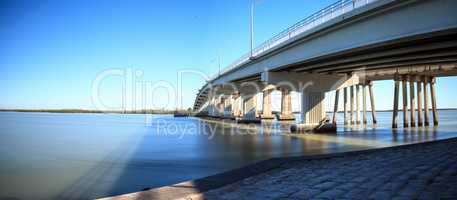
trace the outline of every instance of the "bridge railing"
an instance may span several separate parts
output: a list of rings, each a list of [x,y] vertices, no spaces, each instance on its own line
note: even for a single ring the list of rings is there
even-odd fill
[[[251,57],[255,57],[275,47],[288,41],[298,35],[313,28],[334,18],[340,16],[357,8],[364,6],[378,0],[340,0],[315,13],[302,20],[277,34],[270,39],[260,44],[260,45],[253,49],[252,54],[248,52],[225,68],[218,74],[214,75],[210,80],[214,80],[218,76],[231,70],[249,61]]]

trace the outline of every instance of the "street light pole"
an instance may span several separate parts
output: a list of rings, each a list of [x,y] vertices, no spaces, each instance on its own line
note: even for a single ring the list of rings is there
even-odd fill
[[[254,19],[254,1],[256,0],[251,0],[251,4],[250,21],[250,59],[253,59],[254,58],[253,53],[253,43],[254,35],[253,37],[254,31],[253,27]]]

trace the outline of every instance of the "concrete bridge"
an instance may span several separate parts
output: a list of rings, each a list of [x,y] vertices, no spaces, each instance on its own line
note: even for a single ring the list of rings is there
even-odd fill
[[[314,130],[321,127],[335,127],[336,115],[331,119],[327,119],[324,103],[326,92],[336,90],[334,111],[339,111],[338,102],[341,94],[344,107],[344,120],[346,124],[367,123],[367,94],[370,98],[373,122],[376,123],[375,101],[372,89],[372,81],[394,79],[394,99],[392,127],[397,127],[399,101],[401,95],[404,115],[403,127],[430,125],[429,107],[432,107],[433,123],[438,126],[435,91],[435,77],[457,75],[457,1],[453,0],[343,0],[335,3],[290,27],[245,55],[207,82],[199,91],[194,104],[194,110],[201,115],[231,118],[239,120],[269,120],[273,118],[271,107],[271,93],[275,90],[281,90],[281,112],[279,120],[293,120],[290,91],[302,92],[301,105],[302,122],[296,126],[299,130]],[[256,95],[263,95],[263,102],[257,102]]]

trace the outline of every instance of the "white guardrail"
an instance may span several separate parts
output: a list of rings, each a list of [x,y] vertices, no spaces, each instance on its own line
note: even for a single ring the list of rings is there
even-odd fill
[[[258,55],[288,41],[292,38],[319,25],[328,21],[334,18],[342,15],[355,9],[379,0],[340,0],[300,21],[292,26],[277,34],[270,39],[264,42],[255,48],[252,53],[252,57],[256,57]],[[210,82],[211,81],[218,77],[218,76],[227,72],[244,64],[250,60],[251,56],[251,52],[248,52],[231,64],[223,69],[220,73],[214,75],[210,78]]]

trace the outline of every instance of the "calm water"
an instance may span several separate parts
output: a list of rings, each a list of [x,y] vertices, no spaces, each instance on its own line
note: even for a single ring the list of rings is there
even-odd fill
[[[143,115],[25,113],[4,112],[0,114],[0,200],[27,199],[88,199],[137,191],[147,188],[166,185],[203,177],[228,170],[271,157],[326,153],[395,145],[457,136],[457,111],[440,111],[440,128],[418,129],[407,131],[400,130],[394,133],[389,129],[392,113],[378,112],[379,125],[375,128],[363,127],[351,129],[340,128],[337,135],[317,135],[313,134],[301,135],[277,134],[245,134],[253,131],[253,126],[245,130],[232,130],[228,127],[215,129],[214,124],[208,124],[195,118],[182,118],[176,119],[171,116],[156,115],[147,117]],[[217,134],[211,135],[211,130]]]

